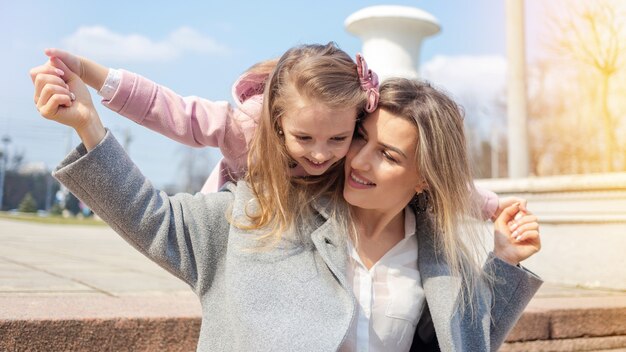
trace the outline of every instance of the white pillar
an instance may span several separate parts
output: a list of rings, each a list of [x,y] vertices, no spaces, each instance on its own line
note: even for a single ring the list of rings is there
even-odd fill
[[[369,66],[378,74],[381,81],[389,77],[396,77],[417,78],[420,59],[420,49],[422,40],[439,32],[441,27],[435,17],[428,13],[417,8],[401,6],[373,6],[359,10],[348,17],[345,21],[347,31],[359,37],[363,43],[362,52]]]
[[[525,57],[524,14],[524,0],[506,0],[506,28],[508,71],[507,83],[508,93],[507,107],[508,123],[508,172],[510,178],[520,178],[528,176],[530,167],[529,156],[527,122],[526,123],[527,108]]]

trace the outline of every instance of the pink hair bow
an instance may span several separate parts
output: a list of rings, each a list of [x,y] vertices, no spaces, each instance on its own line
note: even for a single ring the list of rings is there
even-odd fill
[[[361,88],[367,93],[367,104],[365,108],[366,112],[370,113],[376,110],[378,104],[379,96],[379,83],[377,74],[373,71],[367,67],[367,63],[360,53],[357,53],[356,58],[357,67],[357,71],[359,76]]]

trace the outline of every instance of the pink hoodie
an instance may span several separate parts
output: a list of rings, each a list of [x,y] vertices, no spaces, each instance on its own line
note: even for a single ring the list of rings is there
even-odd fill
[[[232,93],[236,105],[235,109],[226,101],[212,101],[194,96],[182,97],[166,87],[157,84],[139,75],[121,69],[121,78],[119,86],[111,99],[102,101],[103,105],[139,124],[181,143],[194,147],[210,146],[219,148],[224,157],[214,169],[200,192],[205,193],[217,191],[224,183],[242,178],[246,170],[248,147],[258,123],[262,109],[264,82],[266,76],[257,74],[245,73],[233,84]],[[481,205],[482,212],[485,219],[492,218],[498,206],[498,196],[490,191],[478,188],[478,194],[473,195]]]
[[[121,69],[121,78],[119,86],[110,101],[102,100],[103,105],[137,123],[183,144],[195,147],[211,146],[219,148],[223,157],[202,188],[202,193],[216,192],[225,182],[240,179],[245,173],[248,148],[261,114],[262,102],[263,84],[258,84],[265,78],[249,73],[244,75],[233,85],[232,94],[237,105],[235,109],[227,101],[212,101],[193,96],[182,97],[166,87],[157,84],[139,75]]]

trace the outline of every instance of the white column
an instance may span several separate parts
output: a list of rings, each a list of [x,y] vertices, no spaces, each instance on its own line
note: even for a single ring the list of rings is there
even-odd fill
[[[362,52],[369,66],[378,74],[381,81],[389,77],[396,77],[417,78],[419,74],[420,50],[421,44],[424,38],[434,35],[440,31],[440,25],[434,16],[417,8],[401,6],[373,6],[359,10],[348,17],[345,21],[347,31],[359,37],[363,43]]]
[[[524,8],[524,0],[506,0],[506,28],[508,71],[507,83],[508,93],[507,107],[508,123],[508,172],[510,178],[528,177],[530,164],[529,159],[528,136],[526,117],[527,113],[526,75],[525,66]]]

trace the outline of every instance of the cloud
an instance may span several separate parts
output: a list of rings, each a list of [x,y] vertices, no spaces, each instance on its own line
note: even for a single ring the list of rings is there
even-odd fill
[[[111,62],[166,62],[176,60],[188,52],[209,55],[224,55],[230,52],[229,48],[210,37],[205,36],[189,27],[182,27],[172,32],[164,39],[160,41],[155,41],[145,36],[138,34],[122,34],[114,32],[103,26],[82,26],[75,32],[62,40],[63,47],[72,52],[97,60]]]
[[[437,56],[421,66],[421,77],[430,81],[450,94],[464,109],[467,124],[471,128],[475,128],[481,139],[489,140],[494,127],[500,130],[504,129],[506,106],[506,58],[499,56]]]

